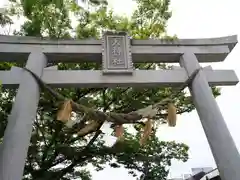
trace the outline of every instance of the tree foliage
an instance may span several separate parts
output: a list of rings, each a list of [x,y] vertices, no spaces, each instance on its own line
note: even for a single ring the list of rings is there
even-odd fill
[[[124,141],[119,141],[114,147],[108,147],[104,145],[103,134],[89,134],[83,137],[79,137],[68,129],[66,130],[61,122],[55,120],[57,110],[56,103],[50,98],[48,94],[43,92],[40,99],[38,111],[38,115],[33,125],[33,130],[27,159],[24,172],[24,179],[50,179],[60,179],[64,180],[81,178],[83,180],[91,179],[91,174],[85,167],[90,164],[97,170],[103,170],[106,164],[115,168],[122,166],[128,169],[130,174],[136,177],[136,171],[142,174],[141,178],[154,180],[167,178],[168,168],[171,164],[171,159],[177,159],[182,161],[186,161],[188,157],[188,148],[185,144],[172,142],[163,142],[155,135],[159,125],[166,123],[165,117],[160,112],[155,119],[153,134],[145,146],[140,147],[139,143],[139,139],[141,135],[141,124],[135,124],[134,126],[126,125],[125,128]],[[85,8],[77,6],[74,0],[11,0],[11,5],[8,16],[0,16],[1,23],[10,22],[10,17],[19,16],[24,17],[24,22],[19,31],[14,32],[15,35],[27,36],[38,36],[42,38],[57,39],[71,39],[100,38],[102,30],[127,31],[134,39],[161,38],[167,38],[171,39],[176,37],[168,37],[166,31],[167,22],[171,15],[169,8],[170,0],[136,0],[138,6],[130,18],[122,16],[115,15],[113,11],[109,9],[106,2],[93,1],[89,1],[89,7]],[[171,95],[174,89],[157,87],[153,88],[129,88],[105,88],[57,89],[64,95],[86,106],[106,112],[109,111],[126,113],[143,108]],[[6,126],[7,116],[10,112],[15,92],[14,90],[2,90],[0,105],[1,109],[0,113],[1,121],[0,137],[3,137],[3,133]],[[193,111],[194,107],[189,96],[183,92],[174,100],[177,107],[177,114]],[[58,69],[99,69],[101,65],[93,63],[70,64],[58,63]],[[154,69],[157,67],[164,69],[169,68],[167,64],[145,63],[134,64],[136,69]],[[1,69],[8,69],[14,64],[8,63],[1,63]],[[90,147],[86,146],[92,137],[96,137],[95,141]],[[214,90],[215,95],[218,95],[218,90]]]

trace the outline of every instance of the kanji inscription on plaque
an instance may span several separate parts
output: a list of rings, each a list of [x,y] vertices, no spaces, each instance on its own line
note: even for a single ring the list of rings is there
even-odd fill
[[[102,51],[103,57],[103,73],[132,73],[132,61],[130,49],[130,40],[126,33],[122,32],[120,33],[116,33],[108,32],[104,34],[102,43],[103,47],[103,53]]]

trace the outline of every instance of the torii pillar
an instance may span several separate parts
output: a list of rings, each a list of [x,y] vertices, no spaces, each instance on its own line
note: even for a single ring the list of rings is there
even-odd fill
[[[239,153],[231,135],[227,127],[223,117],[219,108],[215,100],[210,87],[204,73],[200,70],[199,74],[195,78],[192,83],[191,87],[189,87],[192,98],[200,119],[208,141],[222,180],[240,180],[240,158]],[[194,70],[200,68],[198,60],[193,52],[185,52],[182,56],[180,63],[186,70],[189,76]]]

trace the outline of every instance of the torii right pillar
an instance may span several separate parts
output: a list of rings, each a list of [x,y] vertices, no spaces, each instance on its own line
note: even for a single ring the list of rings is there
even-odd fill
[[[239,153],[229,131],[219,108],[212,93],[212,91],[204,74],[202,70],[200,71],[193,81],[190,88],[189,87],[192,98],[196,108],[204,130],[212,152],[214,158],[216,163],[222,180],[240,180],[240,158]],[[200,65],[194,53],[195,52],[185,52],[182,56],[180,61],[180,65],[184,67],[188,74],[189,75],[196,69],[200,68]]]

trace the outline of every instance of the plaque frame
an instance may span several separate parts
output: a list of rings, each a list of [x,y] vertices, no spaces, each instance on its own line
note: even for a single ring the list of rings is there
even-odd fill
[[[126,32],[113,32],[107,31],[103,33],[102,40],[102,70],[103,74],[122,74],[131,75],[133,72],[133,66],[131,48],[131,42],[130,38]],[[123,53],[123,55],[124,67],[115,67],[112,65],[110,65],[112,58],[109,54],[111,49],[110,44],[111,38],[120,38],[122,42],[122,47],[120,47],[120,48]]]

